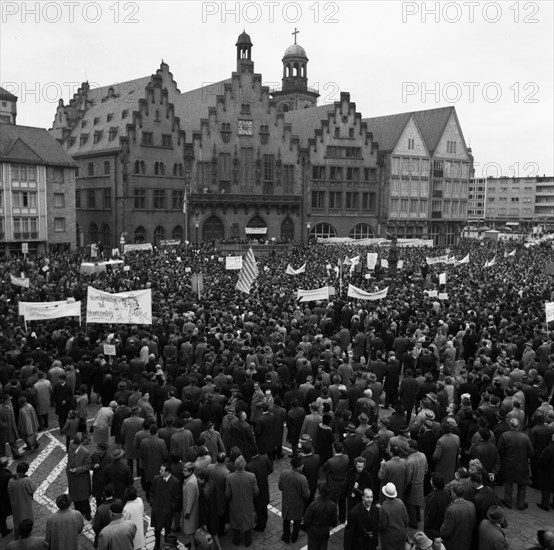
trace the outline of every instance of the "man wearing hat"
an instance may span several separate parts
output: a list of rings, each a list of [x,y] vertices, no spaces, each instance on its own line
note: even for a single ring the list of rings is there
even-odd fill
[[[319,407],[314,401],[310,405],[310,414],[306,415],[303,422],[301,430],[301,435],[306,434],[310,436],[315,447],[315,442],[317,434],[317,429],[322,420],[322,416],[318,413]]]
[[[402,501],[398,496],[396,487],[394,483],[390,482],[384,485],[381,490],[384,499],[382,503],[379,515],[379,528],[380,550],[397,550],[404,547],[406,540],[406,535],[408,527],[408,514]]]
[[[105,467],[105,482],[112,484],[115,498],[118,499],[123,499],[123,496],[127,487],[133,484],[133,477],[130,468],[123,460],[125,453],[119,445],[116,445],[110,450],[109,455],[111,462]]]
[[[133,521],[124,519],[122,514],[124,505],[122,501],[118,499],[113,502],[110,507],[111,522],[105,527],[101,531],[98,538],[98,550],[110,550],[114,549],[121,550],[134,550],[134,538],[137,528]]]
[[[139,416],[140,408],[136,405],[130,408],[130,416],[124,420],[120,431],[123,441],[122,447],[123,446],[127,458],[127,462],[132,474],[133,472],[133,464],[135,460],[138,462],[139,456],[138,451],[135,447],[135,436],[143,427],[144,419]],[[138,463],[137,466],[137,475],[139,475],[138,468]]]
[[[415,546],[415,550],[431,550],[432,548],[433,542],[423,531],[419,531],[413,534],[413,539]]]
[[[82,444],[82,440],[80,434],[76,434],[72,439],[69,449],[66,470],[68,481],[68,491],[74,503],[75,509],[81,512],[84,518],[91,521],[91,510],[89,501],[91,494],[90,468],[91,464],[91,454]]]
[[[504,529],[506,528],[507,524],[505,513],[502,507],[494,505],[490,507],[487,513],[487,518],[482,521],[478,528],[479,534],[479,550],[485,550],[508,549],[508,545]]]
[[[501,461],[501,473],[503,477],[504,485],[504,498],[501,503],[508,508],[512,508],[513,498],[513,486],[515,482],[517,489],[516,506],[518,510],[525,510],[529,505],[525,502],[526,494],[526,489],[529,482],[529,460],[533,457],[534,451],[531,441],[528,435],[520,431],[520,421],[514,417],[509,420],[510,431],[503,433],[498,440],[497,446]]]
[[[56,499],[56,504],[59,510],[48,517],[46,522],[45,533],[45,542],[51,549],[62,548],[65,550],[79,550],[79,535],[82,531],[84,527],[84,522],[83,517],[79,511],[70,509],[71,500],[68,494],[61,494]]]

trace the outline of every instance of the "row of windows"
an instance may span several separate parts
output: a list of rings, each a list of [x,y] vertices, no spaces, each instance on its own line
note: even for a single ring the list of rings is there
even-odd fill
[[[312,168],[312,180],[318,180],[341,181],[351,181],[355,182],[360,181],[376,181],[377,177],[377,172],[376,168],[345,167],[337,166],[328,166],[314,165]]]
[[[100,166],[92,162],[87,163],[85,173],[86,177],[92,177],[105,175],[109,175],[111,170],[111,162],[107,160],[103,162],[102,168],[102,172],[100,172]],[[166,175],[166,168],[164,162],[155,162],[153,169],[154,175]],[[134,167],[134,173],[144,175],[146,174],[146,165],[144,161],[140,161],[136,160]],[[184,168],[182,163],[174,163],[172,168],[173,176],[184,176]],[[79,171],[77,168],[77,177],[79,177]]]
[[[324,222],[315,225],[310,231],[310,238],[332,238],[337,236],[337,233],[335,229],[331,224]],[[369,224],[363,223],[359,223],[353,227],[349,234],[350,238],[358,239],[371,238],[375,236],[373,229]]]
[[[153,132],[148,132],[142,131],[142,137],[141,144],[144,146],[152,146],[159,145],[154,143],[154,136]],[[172,139],[172,135],[162,134],[161,137],[161,141],[160,146],[162,147],[171,148],[173,145]]]
[[[508,209],[503,207],[496,209],[493,207],[487,207],[487,213],[493,216],[495,212],[500,215],[507,215],[507,211],[509,215],[519,215],[520,213],[523,215],[532,213],[532,208],[522,208],[521,210],[518,208],[512,208]]]
[[[330,157],[347,158],[361,158],[361,147],[331,146],[328,146],[326,150],[326,156]]]
[[[110,226],[107,224],[103,224],[100,230],[97,224],[93,222],[90,224],[88,237],[91,242],[101,242],[107,246],[111,245],[112,234]],[[149,242],[149,236],[146,229],[142,226],[138,226],[134,232],[134,242],[137,243]],[[162,225],[155,228],[153,235],[154,244],[159,244],[159,241],[164,240],[168,237],[165,229]],[[175,226],[171,232],[171,239],[178,240],[182,240],[183,236],[183,226]]]
[[[37,167],[33,165],[15,164],[11,164],[11,180],[16,181],[24,182],[28,181],[37,182]]]
[[[376,208],[376,193],[370,192],[358,192],[326,191],[312,191],[311,198],[312,209],[320,210],[325,209],[326,196],[328,197],[328,209],[342,209],[343,205],[348,210],[359,210],[360,205],[363,211],[374,211]]]
[[[428,201],[424,200],[419,201],[415,199],[391,199],[390,206],[390,212],[399,212],[405,214],[411,213],[418,214],[426,214],[428,210]]]
[[[39,193],[30,191],[12,191],[12,208],[37,208],[38,194]],[[53,206],[61,208],[65,207],[65,197],[64,193],[53,193]],[[0,190],[0,208],[4,208],[4,198],[3,191]]]
[[[447,153],[455,154],[456,152],[456,147],[457,143],[454,141],[447,141]]]
[[[394,176],[420,177],[425,178],[429,177],[430,162],[429,159],[425,159],[409,157],[392,157],[391,170],[391,174]],[[452,179],[467,179],[469,176],[469,164],[465,162],[435,160],[433,163],[433,176],[438,177]]]

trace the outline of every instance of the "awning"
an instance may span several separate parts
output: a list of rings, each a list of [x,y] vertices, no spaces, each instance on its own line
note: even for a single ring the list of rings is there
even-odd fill
[[[246,227],[245,229],[245,233],[248,234],[263,234],[263,235],[267,234],[267,227]]]

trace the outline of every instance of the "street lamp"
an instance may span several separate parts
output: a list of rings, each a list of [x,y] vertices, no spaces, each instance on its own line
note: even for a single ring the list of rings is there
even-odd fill
[[[196,244],[198,244],[199,240],[198,241],[199,226],[199,222],[198,217],[199,216],[195,215],[194,223],[195,227],[196,240]]]
[[[306,224],[307,232],[307,242],[309,242],[310,236],[311,223],[309,220]]]

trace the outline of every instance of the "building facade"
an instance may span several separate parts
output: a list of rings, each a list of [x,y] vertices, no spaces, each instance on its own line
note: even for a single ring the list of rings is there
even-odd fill
[[[51,135],[44,129],[17,125],[10,123],[0,123],[0,253],[6,254],[29,253],[42,253],[74,249],[76,245],[75,180],[75,163]],[[15,114],[10,120],[15,121]]]
[[[51,132],[79,165],[76,186],[78,244],[98,242],[109,248],[128,242],[151,242],[158,245],[165,240],[237,240],[246,238],[304,240],[310,237],[356,237],[385,236],[388,230],[400,237],[426,237],[441,243],[452,243],[465,225],[470,159],[455,111],[452,107],[364,120],[347,92],[332,104],[317,106],[318,92],[308,86],[308,54],[296,41],[284,53],[282,86],[276,91],[262,85],[262,76],[254,71],[253,46],[250,36],[242,32],[236,43],[236,67],[229,78],[181,93],[164,61],[154,75],[92,90],[85,82],[67,105],[60,100]]]

